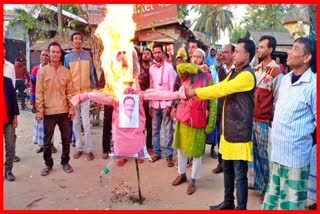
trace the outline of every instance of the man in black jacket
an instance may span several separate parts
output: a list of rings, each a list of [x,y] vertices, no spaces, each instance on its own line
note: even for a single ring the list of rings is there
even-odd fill
[[[18,125],[17,115],[19,115],[19,110],[15,92],[11,78],[3,77],[4,92],[4,96],[2,96],[4,99],[3,124],[3,128],[5,144],[5,165],[4,163],[5,169],[5,178],[9,181],[14,181],[15,177],[12,173],[13,164],[13,160],[15,153],[15,144],[16,140],[15,129]]]

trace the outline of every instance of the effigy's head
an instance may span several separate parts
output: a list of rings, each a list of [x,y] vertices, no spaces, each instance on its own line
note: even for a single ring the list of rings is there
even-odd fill
[[[125,89],[128,88],[137,89],[138,85],[136,80],[140,72],[138,57],[133,45],[132,39],[134,38],[135,27],[136,25],[132,18],[134,10],[133,5],[124,4],[122,5],[115,5],[106,5],[106,15],[104,21],[98,25],[95,34],[102,39],[104,49],[101,56],[101,61],[105,76],[106,84],[105,89],[105,93],[111,94],[117,97],[124,93]]]

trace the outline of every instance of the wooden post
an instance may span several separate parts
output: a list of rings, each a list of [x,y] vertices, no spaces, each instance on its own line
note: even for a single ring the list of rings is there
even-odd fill
[[[141,206],[142,203],[142,198],[140,184],[139,168],[139,166],[137,160],[138,159],[135,159],[136,169],[137,174],[138,186],[139,198],[139,202]]]

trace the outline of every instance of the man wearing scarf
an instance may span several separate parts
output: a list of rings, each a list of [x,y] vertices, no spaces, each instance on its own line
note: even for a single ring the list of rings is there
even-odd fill
[[[173,167],[174,163],[172,159],[173,153],[172,142],[173,144],[173,121],[170,116],[172,101],[150,101],[149,106],[150,108],[149,112],[152,119],[152,124],[153,150],[154,154],[152,157],[152,163],[161,159],[161,151],[162,153],[160,142],[160,132],[162,121],[164,128],[165,138],[166,158],[168,167]],[[163,91],[169,91],[173,92],[175,79],[173,66],[165,61],[164,58],[163,47],[161,43],[155,43],[153,47],[154,63],[150,68],[150,89],[157,89]]]

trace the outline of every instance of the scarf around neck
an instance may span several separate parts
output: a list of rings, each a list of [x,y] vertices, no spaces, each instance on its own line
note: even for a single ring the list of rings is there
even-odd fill
[[[158,62],[154,60],[154,65],[156,65],[159,69],[163,64],[164,66],[164,59],[163,57],[162,61]]]

